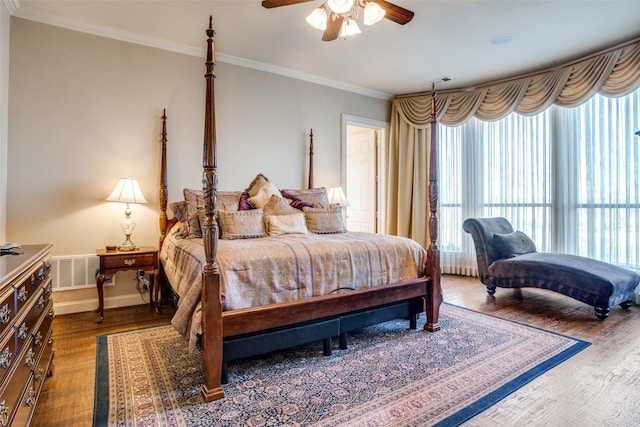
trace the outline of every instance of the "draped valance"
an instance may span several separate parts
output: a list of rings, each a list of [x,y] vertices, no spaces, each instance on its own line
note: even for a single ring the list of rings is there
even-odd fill
[[[473,116],[481,120],[491,121],[500,119],[513,112],[525,115],[534,115],[554,104],[565,107],[577,106],[597,93],[610,97],[614,97],[626,95],[640,86],[640,39],[635,39],[620,46],[573,62],[564,66],[550,70],[493,84],[485,85],[472,90],[440,91],[437,98],[438,122],[447,125],[459,125]],[[399,117],[414,127],[423,128],[428,126],[430,119],[430,93],[399,97],[392,102]]]

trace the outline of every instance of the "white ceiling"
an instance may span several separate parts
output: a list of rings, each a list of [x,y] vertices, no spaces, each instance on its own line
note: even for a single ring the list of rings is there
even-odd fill
[[[345,40],[321,42],[321,32],[310,27],[305,21],[306,15],[322,4],[322,0],[271,9],[262,8],[260,0],[159,1],[91,0],[8,0],[18,6],[14,16],[190,54],[203,56],[209,15],[213,14],[217,61],[229,62],[301,78],[383,98],[394,95],[427,91],[434,80],[438,89],[462,88],[559,65],[587,54],[640,36],[640,0],[601,0],[597,1],[565,0],[544,1],[530,0],[394,0],[396,4],[415,12],[415,18],[404,27],[386,19],[370,27],[361,24],[362,34]],[[499,45],[490,44],[491,38],[510,33],[515,37],[510,43]],[[446,76],[453,79],[446,84],[439,80]]]

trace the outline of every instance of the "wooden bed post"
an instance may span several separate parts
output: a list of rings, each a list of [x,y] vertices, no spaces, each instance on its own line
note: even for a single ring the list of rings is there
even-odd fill
[[[308,189],[312,189],[314,184],[313,183],[314,179],[313,174],[313,132],[311,128],[310,133],[309,158],[309,163],[308,184]]]
[[[168,222],[167,217],[168,190],[166,153],[167,133],[166,126],[167,120],[166,113],[166,109],[163,109],[162,122],[161,156],[160,187],[159,193],[160,205],[160,210],[159,225],[160,229],[159,248],[162,248],[163,243],[166,236]]]
[[[430,151],[430,160],[428,194],[429,204],[429,228],[430,244],[427,250],[427,263],[426,267],[427,273],[431,277],[432,285],[428,289],[425,311],[426,309],[427,320],[423,329],[433,332],[440,330],[440,326],[438,322],[440,305],[442,300],[440,263],[440,253],[437,242],[438,232],[438,219],[437,212],[439,192],[438,183],[438,162],[437,129],[436,109],[435,96],[436,96],[435,85],[432,85],[431,114]]]
[[[220,298],[220,279],[218,267],[216,260],[218,241],[218,226],[215,216],[218,186],[217,167],[217,148],[215,115],[213,38],[215,34],[212,25],[212,16],[210,16],[209,27],[206,31],[207,36],[206,83],[206,97],[203,154],[203,188],[205,220],[201,226],[206,259],[202,274],[202,348],[204,375],[204,382],[201,391],[204,400],[208,402],[225,397],[221,386],[222,348],[222,308]]]

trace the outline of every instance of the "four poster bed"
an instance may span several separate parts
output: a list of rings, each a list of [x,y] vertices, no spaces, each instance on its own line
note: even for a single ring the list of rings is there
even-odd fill
[[[218,191],[217,154],[214,90],[213,31],[211,18],[207,33],[206,88],[202,190],[184,190],[185,200],[171,203],[175,218],[168,221],[167,208],[166,114],[163,113],[160,204],[160,256],[163,281],[170,291],[178,294],[178,307],[172,323],[188,340],[191,347],[200,344],[203,359],[204,381],[201,391],[206,402],[224,397],[222,385],[226,380],[226,362],[312,341],[323,341],[325,354],[331,354],[331,338],[339,337],[340,348],[346,348],[348,331],[396,318],[410,318],[410,327],[415,328],[417,313],[426,312],[425,331],[440,330],[438,320],[441,297],[439,255],[437,244],[437,179],[435,121],[435,93],[432,99],[432,123],[429,187],[429,246],[426,251],[412,239],[377,234],[347,232],[343,225],[341,209],[329,207],[325,188],[313,188],[313,140],[311,135],[308,190],[280,190],[262,174],[258,174],[245,191],[231,192]],[[252,230],[248,235],[237,229],[248,225]],[[154,290],[157,305],[159,285]],[[197,230],[193,226],[194,220],[200,224]]]

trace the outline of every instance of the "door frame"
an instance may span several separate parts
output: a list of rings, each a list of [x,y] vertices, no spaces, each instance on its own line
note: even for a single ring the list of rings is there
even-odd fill
[[[388,133],[389,123],[382,121],[360,117],[342,113],[341,118],[341,186],[346,189],[347,179],[346,161],[347,147],[347,127],[350,125],[369,128],[379,131],[379,140],[376,149],[376,174],[377,178],[376,195],[376,204],[375,208],[376,214],[376,229],[378,233],[382,233],[386,232],[386,210],[380,208],[386,205],[386,176],[383,172],[383,167],[386,163],[386,149],[388,142]]]

